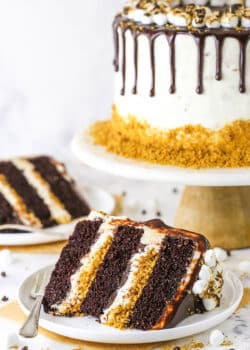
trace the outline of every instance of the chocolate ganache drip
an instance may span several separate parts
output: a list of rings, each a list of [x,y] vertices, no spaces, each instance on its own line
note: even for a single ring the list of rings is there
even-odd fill
[[[197,49],[197,82],[196,91],[199,95],[203,93],[204,50],[206,38],[213,36],[215,41],[216,55],[215,79],[219,81],[222,79],[223,45],[226,38],[235,38],[239,43],[240,50],[239,65],[239,89],[240,93],[246,93],[246,50],[250,35],[250,30],[246,29],[238,30],[233,28],[229,29],[221,28],[217,29],[203,28],[199,28],[199,30],[190,30],[186,28],[161,26],[139,25],[130,21],[119,14],[115,19],[113,24],[115,52],[114,67],[117,73],[120,69],[122,73],[122,85],[121,94],[124,95],[126,88],[126,32],[130,31],[132,35],[134,43],[134,85],[132,89],[132,94],[137,94],[138,72],[138,39],[140,35],[144,35],[148,38],[150,54],[151,86],[149,94],[151,97],[155,96],[155,40],[161,35],[165,36],[169,45],[170,59],[170,82],[169,93],[173,94],[176,90],[176,73],[175,50],[175,43],[177,35],[191,35],[194,39]],[[119,66],[120,55],[119,44],[119,32],[120,30],[122,43],[121,68]]]

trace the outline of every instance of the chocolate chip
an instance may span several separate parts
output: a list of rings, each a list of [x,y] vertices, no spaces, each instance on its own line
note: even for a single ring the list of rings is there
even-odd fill
[[[6,302],[10,299],[6,296],[3,296],[1,300],[4,302]]]
[[[156,214],[159,218],[161,216],[161,212],[159,211],[157,211]]]
[[[23,346],[25,347],[21,348],[21,350],[28,350],[28,346]]]
[[[5,271],[2,271],[1,273],[1,277],[6,277],[7,275]]]
[[[180,350],[182,349],[178,346],[177,346],[172,349],[174,350]]]
[[[178,188],[174,187],[172,191],[175,195],[176,194],[179,192]]]
[[[147,213],[147,212],[144,208],[141,213],[143,214],[141,215],[146,215]]]

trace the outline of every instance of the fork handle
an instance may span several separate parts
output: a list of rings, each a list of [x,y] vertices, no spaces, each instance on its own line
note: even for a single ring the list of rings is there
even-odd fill
[[[21,328],[18,334],[26,338],[32,338],[36,336],[38,332],[38,327],[40,314],[43,297],[44,296],[41,295],[37,296],[35,303],[27,319]]]

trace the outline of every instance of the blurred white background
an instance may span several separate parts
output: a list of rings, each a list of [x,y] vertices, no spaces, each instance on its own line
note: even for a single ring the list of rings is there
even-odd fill
[[[113,17],[125,0],[0,0],[0,157],[7,157],[18,154],[45,153],[55,154],[62,158],[70,156],[69,143],[74,133],[85,125],[91,119],[104,118],[108,116],[111,110],[113,87],[113,70],[112,66],[113,52],[113,44],[111,26]]]

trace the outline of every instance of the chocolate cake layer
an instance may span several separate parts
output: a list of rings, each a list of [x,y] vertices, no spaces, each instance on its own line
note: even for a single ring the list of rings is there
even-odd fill
[[[86,202],[74,191],[72,182],[67,181],[51,162],[50,158],[45,156],[40,157],[36,157],[28,160],[35,166],[36,171],[37,170],[50,186],[52,191],[61,201],[64,205],[67,211],[71,214],[72,218],[77,218],[88,214],[90,210]]]
[[[40,220],[43,226],[46,227],[51,226],[56,224],[51,218],[50,212],[48,208],[41,198],[38,195],[36,191],[28,182],[21,171],[14,166],[11,162],[5,161],[7,162],[0,162],[0,174],[4,175],[10,185],[22,199],[29,211],[34,213],[36,217]]]
[[[81,307],[81,311],[85,314],[99,317],[104,309],[111,303],[115,296],[115,293],[119,287],[122,281],[131,257],[137,251],[143,231],[142,229],[137,228],[130,226],[119,226],[116,233],[111,246],[108,251],[100,267]]]
[[[7,223],[18,224],[20,224],[21,223],[17,216],[16,216],[15,212],[9,203],[5,200],[4,196],[0,193],[0,225],[3,225]]]
[[[49,284],[46,288],[45,295],[43,302],[45,311],[48,312],[53,309],[52,307],[53,305],[61,302],[66,296],[71,287],[71,283],[70,278],[77,270],[81,264],[80,262],[82,257],[90,251],[91,246],[95,241],[98,235],[98,231],[100,226],[102,224],[102,220],[90,221],[85,220],[78,223],[75,228],[74,232],[70,238],[69,243],[63,250],[61,254],[60,259],[57,264],[51,276]]]
[[[149,279],[147,286],[144,289],[140,297],[137,301],[129,322],[129,327],[146,330],[151,329],[155,326],[163,314],[166,307],[166,302],[170,304],[173,303],[174,299],[183,276],[185,276],[187,269],[191,261],[194,250],[194,243],[192,240],[181,237],[177,238],[167,236],[164,241],[163,245],[160,252],[158,260]],[[171,326],[169,322],[167,326]]]

